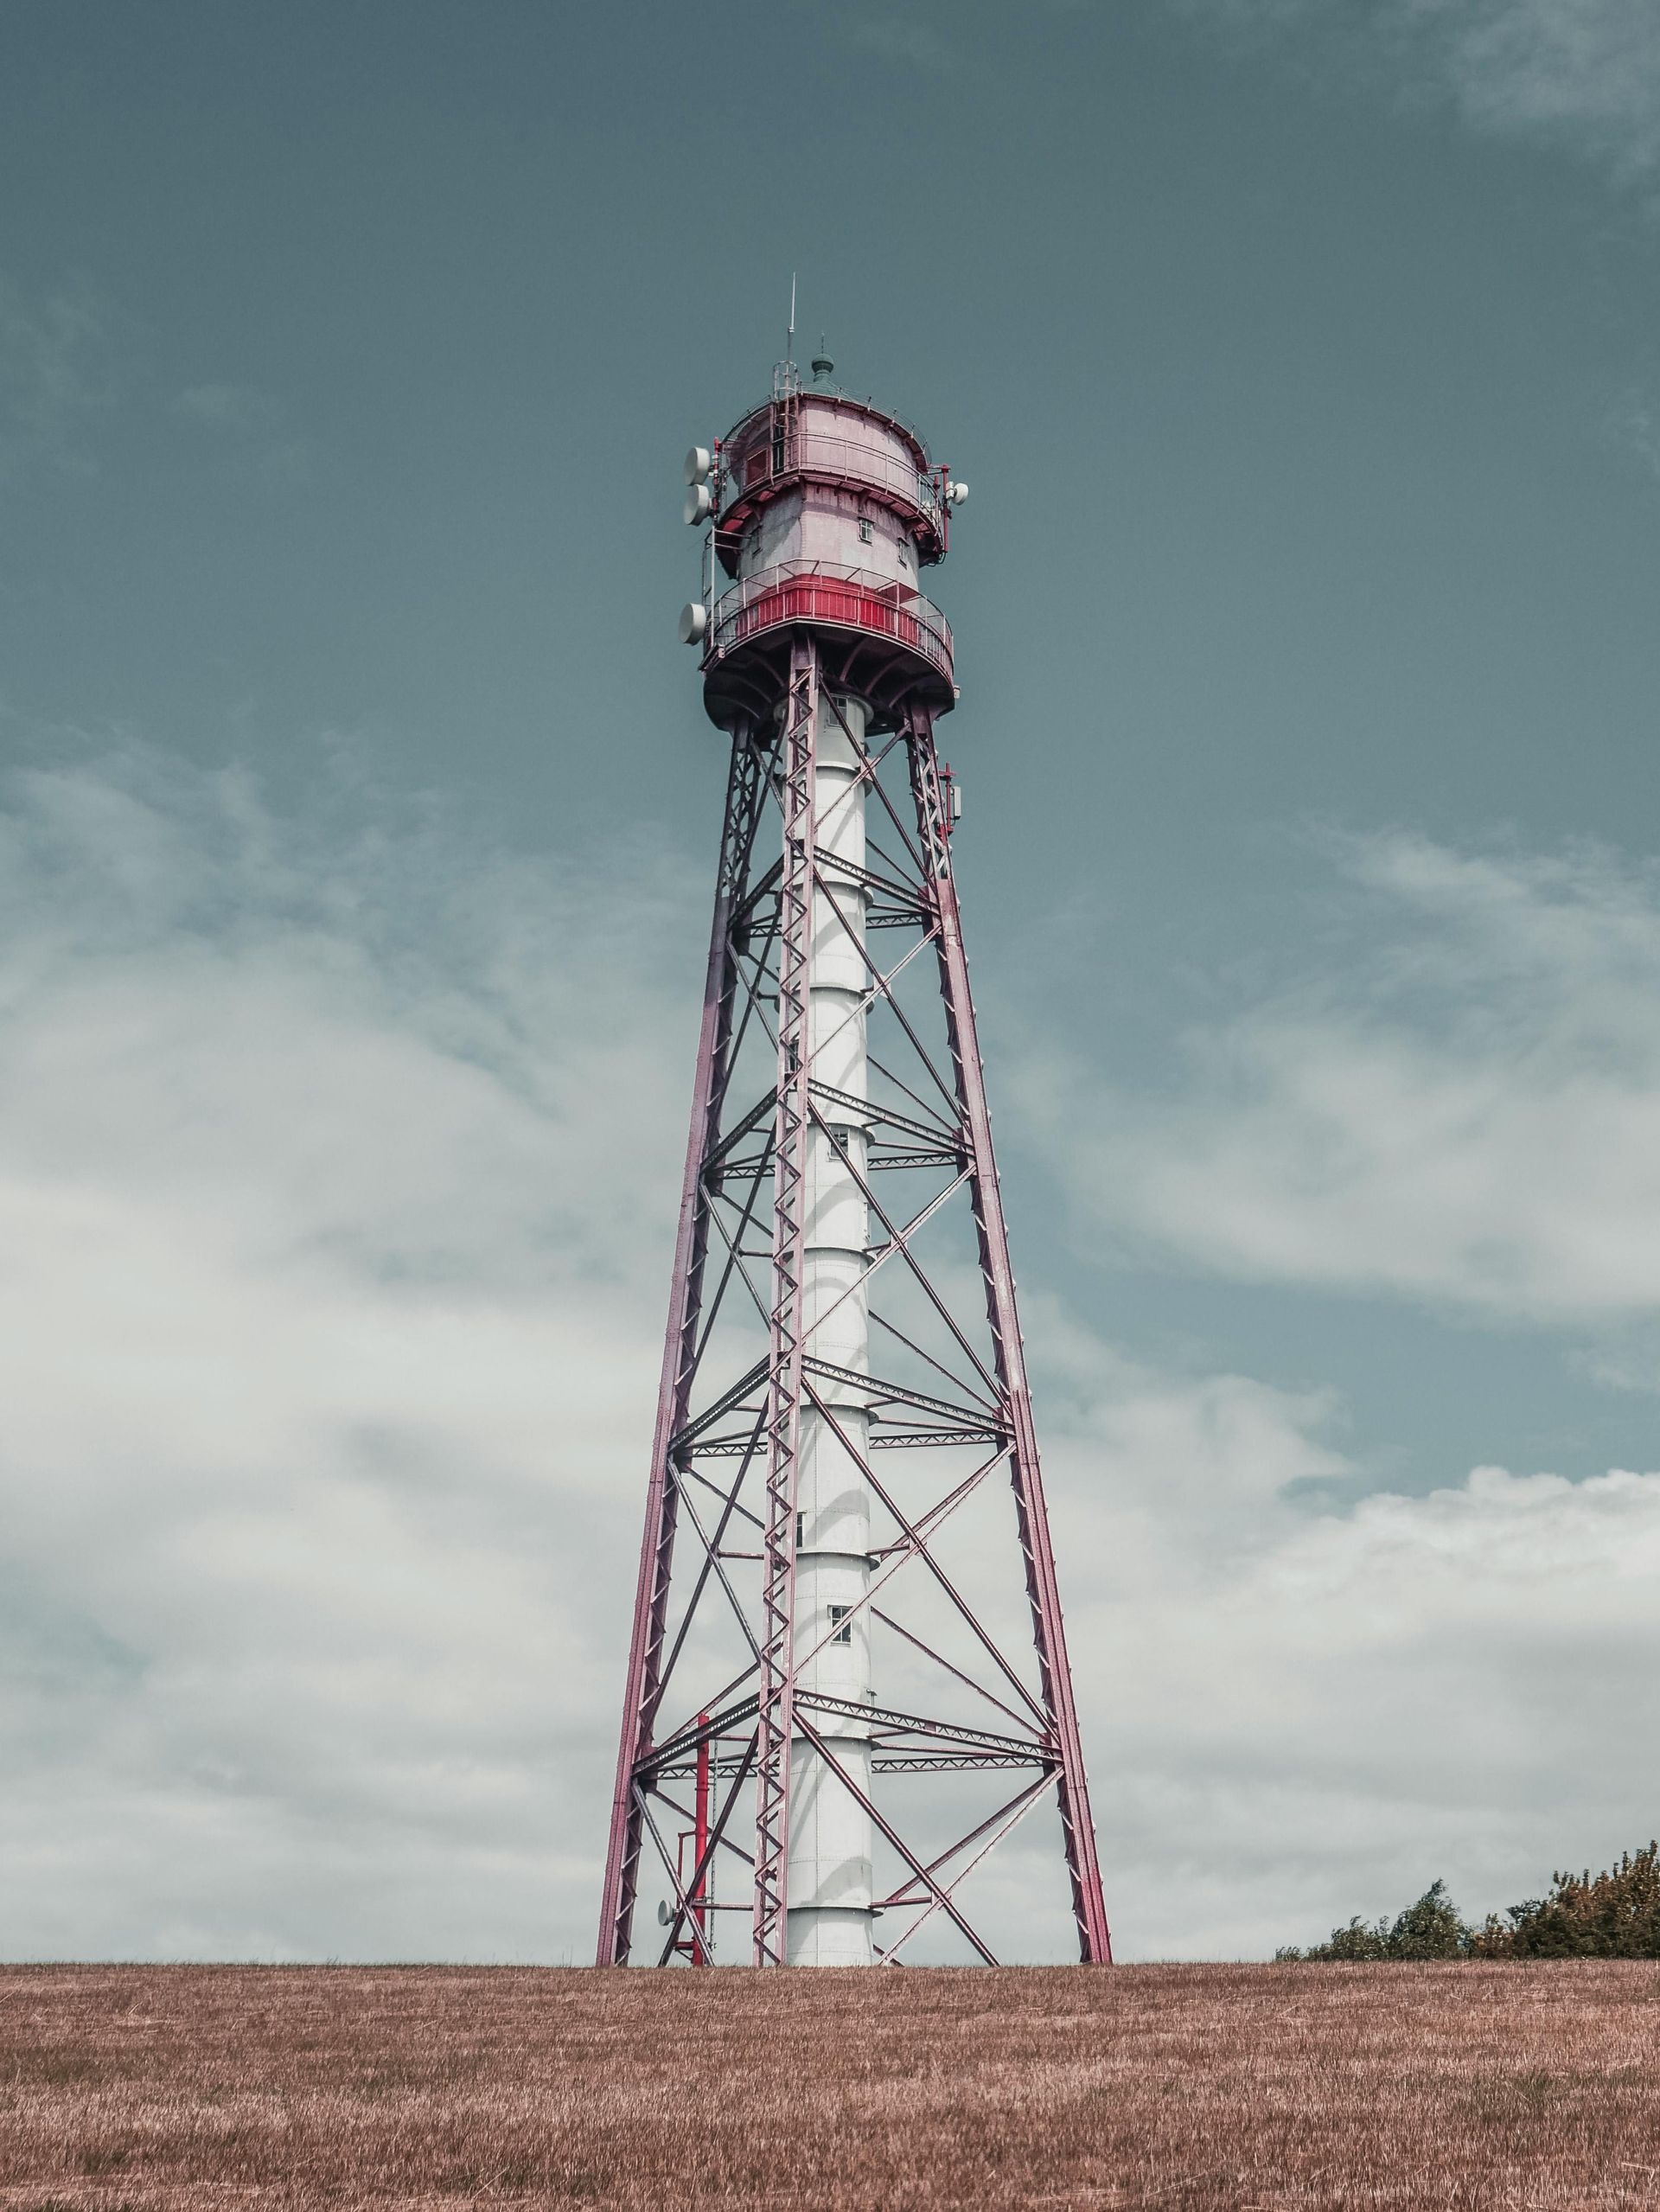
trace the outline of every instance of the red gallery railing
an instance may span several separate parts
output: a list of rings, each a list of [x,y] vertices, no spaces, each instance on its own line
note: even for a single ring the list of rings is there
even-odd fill
[[[917,590],[874,572],[826,562],[795,562],[757,572],[727,591],[713,607],[704,665],[706,669],[763,632],[797,623],[859,631],[889,639],[923,657],[949,682],[953,680],[954,660],[951,629],[942,613]]]

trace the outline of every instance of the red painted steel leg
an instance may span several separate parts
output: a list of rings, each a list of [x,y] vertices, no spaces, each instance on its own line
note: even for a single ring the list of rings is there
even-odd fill
[[[693,1964],[699,1968],[711,1964],[706,1946],[710,1873],[708,1869],[709,1820],[712,1760],[710,1742],[706,1737],[699,1741],[697,1752],[694,1797],[693,1857],[694,1882],[692,1895]],[[706,1729],[711,1717],[706,1712],[699,1715],[699,1727]]]
[[[764,798],[762,760],[747,729],[740,726],[734,738],[727,788],[721,859],[706,980],[705,996],[631,1641],[597,1957],[599,1965],[627,1963],[643,1828],[635,1776],[637,1763],[649,1750],[659,1697],[676,1520],[677,1470],[669,1464],[669,1442],[684,1424],[693,1374],[709,1234],[707,1202],[702,1186],[703,1163],[714,1139],[724,1090],[737,975],[731,939],[731,916],[746,879],[757,817]]]
[[[937,955],[954,1074],[971,1160],[974,1218],[998,1378],[1006,1397],[1014,1437],[1012,1474],[1044,1702],[1050,1716],[1058,1751],[1058,1798],[1082,1959],[1089,1964],[1110,1964],[1111,1947],[1031,1403],[972,998],[948,848],[948,795],[942,792],[931,720],[920,715],[914,720],[909,749],[920,843],[938,924]]]

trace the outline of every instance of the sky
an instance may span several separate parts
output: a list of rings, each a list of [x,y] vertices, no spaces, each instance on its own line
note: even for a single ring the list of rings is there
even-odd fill
[[[1477,1916],[1648,1839],[1660,1693],[1660,16],[1647,0],[757,0],[564,10],[519,0],[11,2],[0,15],[0,1955],[584,1960],[591,1952],[721,795],[721,756],[674,622],[697,578],[679,464],[765,393],[796,275],[807,344],[823,332],[840,381],[914,419],[972,493],[930,586],[956,629],[961,704],[941,732],[965,796],[959,868],[1112,1920],[1122,1957],[1253,1957],[1403,1905],[1440,1876]],[[1034,1845],[986,1877],[1009,1956],[1064,1956],[1053,1867]]]

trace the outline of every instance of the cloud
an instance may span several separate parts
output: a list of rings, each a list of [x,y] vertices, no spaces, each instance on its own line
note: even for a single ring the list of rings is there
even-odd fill
[[[1660,160],[1660,18],[1649,0],[1364,0],[1357,7],[1350,0],[1172,0],[1180,13],[1215,22],[1233,35],[1291,42],[1299,58],[1320,70],[1388,81],[1398,99],[1451,100],[1471,126],[1492,133],[1555,143],[1605,165],[1626,182],[1645,177]]]
[[[86,420],[105,403],[103,366],[105,332],[101,311],[86,287],[66,280],[37,297],[0,272],[0,482],[11,478],[31,463],[40,462],[75,473],[90,473],[93,463],[80,437]]]
[[[0,1320],[10,1355],[0,1428],[0,1844],[9,1871],[0,1951],[17,1955],[586,1957],[591,1937],[696,1001],[702,874],[649,841],[572,860],[512,860],[340,769],[298,816],[279,812],[246,771],[206,775],[150,751],[10,773],[0,792]],[[1582,1485],[1484,1469],[1426,1498],[1362,1497],[1338,1398],[1229,1374],[1164,1372],[1127,1358],[1037,1288],[1025,1316],[1109,1892],[1125,1955],[1257,1953],[1401,1902],[1441,1872],[1472,1909],[1529,1893],[1557,1861],[1606,1855],[1645,1828],[1642,1775],[1626,1751],[1655,1722],[1660,1476],[1617,1474]],[[1380,846],[1351,855],[1378,897],[1460,916],[1461,943],[1506,945],[1516,979],[1609,969],[1634,990],[1653,927],[1641,888],[1587,860],[1548,870]],[[1036,1819],[977,1882],[979,1902],[1012,1955],[1065,1955],[1054,1844]],[[1384,1001],[1462,958],[1435,939],[1375,983]],[[686,972],[664,976],[663,947],[689,948]]]
[[[269,420],[273,408],[268,396],[248,386],[211,382],[193,386],[181,392],[176,403],[180,412],[213,429],[241,430]]]
[[[1136,1240],[1232,1276],[1391,1294],[1511,1322],[1605,1326],[1648,1314],[1660,1297],[1660,879],[1591,849],[1555,857],[1467,854],[1398,834],[1336,844],[1357,933],[1347,952],[1187,1038],[1184,1081],[1165,1098],[1101,1097],[1081,1071],[1055,1067],[1028,1081],[1027,1100],[1063,1145],[1069,1126],[1091,1131],[1071,1147],[1069,1173],[1097,1218]]]
[[[1617,449],[1634,456],[1650,475],[1660,480],[1660,425],[1646,396],[1639,387],[1631,387],[1620,395],[1606,417],[1605,428],[1610,444]]]
[[[12,778],[4,823],[0,1007],[0,1301],[12,1378],[0,1423],[6,1492],[0,1716],[10,1782],[0,1817],[11,1875],[0,1944],[20,1953],[550,1954],[586,1939],[603,1768],[609,1762],[674,1186],[685,1013],[660,997],[648,952],[694,928],[685,877],[663,853],[614,853],[621,892],[604,868],[522,866],[486,855],[337,786],[312,820],[280,821],[243,774],[202,777],[145,754]]]
[[[837,15],[833,18],[837,34],[847,45],[892,66],[913,67],[927,74],[937,74],[951,67],[955,59],[952,48],[932,24],[924,21],[910,0],[902,0],[880,10],[868,10]]]
[[[1624,173],[1647,172],[1660,157],[1660,18],[1647,0],[1476,0],[1476,4],[1421,4],[1405,11],[1440,40],[1448,78],[1465,114],[1477,125],[1510,133],[1549,136],[1598,157]]]
[[[1337,1410],[1324,1395],[1276,1392],[1240,1376],[1180,1379],[1092,1359],[1067,1393],[1051,1376],[1044,1398],[1078,1694],[1089,1720],[1105,1879],[1120,1947],[1131,1956],[1264,1955],[1280,1943],[1315,1939],[1354,1913],[1395,1911],[1440,1875],[1468,1912],[1486,1912],[1538,1892],[1554,1865],[1597,1861],[1647,1838],[1653,1813],[1628,1749],[1660,1723],[1660,1474],[1617,1472],[1582,1483],[1482,1467],[1426,1497],[1346,1497],[1325,1486],[1346,1464],[1323,1438]]]
[[[252,385],[207,381],[182,390],[175,403],[176,412],[236,451],[244,470],[269,481],[298,481],[309,477],[315,459],[310,440],[285,433],[283,425],[283,410],[273,395]]]

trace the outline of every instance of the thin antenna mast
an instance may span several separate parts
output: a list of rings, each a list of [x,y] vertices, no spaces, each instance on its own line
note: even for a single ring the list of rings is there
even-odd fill
[[[786,360],[793,365],[794,356],[794,341],[796,315],[796,273],[792,272],[791,301],[787,340]]]

